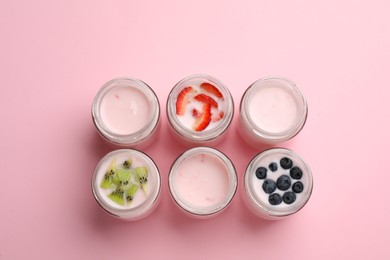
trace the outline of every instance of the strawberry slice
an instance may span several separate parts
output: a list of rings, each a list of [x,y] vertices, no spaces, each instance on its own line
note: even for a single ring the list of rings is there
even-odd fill
[[[194,92],[194,90],[192,86],[187,86],[189,87],[185,87],[179,94],[176,101],[176,114],[179,115],[184,115],[185,111],[185,109],[188,103],[192,93]]]
[[[203,110],[200,116],[196,119],[194,123],[193,128],[196,131],[202,131],[210,124],[211,120],[211,107],[210,103],[205,103],[203,107]]]
[[[205,82],[200,85],[200,88],[209,93],[214,95],[219,98],[224,99],[223,95],[222,94],[218,89],[218,88],[211,84],[207,82]]]
[[[199,94],[195,96],[194,99],[203,103],[209,103],[211,106],[212,107],[218,108],[218,103],[211,97],[205,94]]]

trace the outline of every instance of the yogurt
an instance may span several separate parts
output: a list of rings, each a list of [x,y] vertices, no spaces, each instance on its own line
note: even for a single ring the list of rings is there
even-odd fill
[[[282,148],[273,148],[260,153],[254,157],[246,169],[244,179],[244,191],[243,198],[248,207],[257,215],[265,218],[274,219],[278,219],[295,213],[301,209],[307,202],[311,196],[313,184],[313,180],[311,171],[307,163],[298,155],[290,150]]]
[[[294,83],[287,79],[281,78],[265,78],[257,81],[248,88],[242,98],[240,107],[239,128],[240,133],[244,140],[258,149],[264,143],[273,144],[289,140],[294,136],[299,133],[306,121],[308,108],[306,100],[298,87]]]
[[[219,143],[225,135],[233,117],[234,109],[233,100],[229,91],[219,80],[207,75],[192,75],[182,80],[174,86],[168,97],[167,106],[167,116],[173,133],[181,142],[189,146],[204,145],[209,145]]]
[[[104,156],[98,164],[94,172],[92,180],[92,188],[94,196],[99,205],[110,214],[122,219],[131,220],[136,220],[144,217],[150,213],[157,205],[158,199],[160,193],[161,185],[160,175],[157,167],[149,156],[139,151],[130,149],[119,149],[111,152]]]
[[[131,86],[118,86],[118,87],[110,89],[103,97],[101,101],[100,111],[103,123],[108,128],[114,133],[122,135],[136,132],[145,127],[150,119],[150,109],[149,102],[145,94],[136,88]]]
[[[217,214],[227,207],[234,195],[237,187],[237,180],[235,168],[229,159],[219,151],[212,148],[204,147],[198,147],[186,151],[177,159],[170,170],[169,181],[170,194],[177,205],[183,210],[192,216],[200,218]]]
[[[98,92],[93,102],[92,109],[92,113],[93,121],[98,131],[104,139],[108,140],[110,143],[121,146],[135,148],[144,148],[152,142],[156,136],[160,117],[160,110],[158,98],[150,87],[143,82],[139,80],[131,78],[116,78],[106,83]]]

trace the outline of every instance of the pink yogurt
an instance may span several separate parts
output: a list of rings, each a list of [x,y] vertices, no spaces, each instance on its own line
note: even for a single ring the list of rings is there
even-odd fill
[[[260,148],[265,143],[270,144],[274,144],[286,141],[290,139],[300,132],[306,121],[308,110],[307,102],[302,92],[294,83],[287,79],[276,77],[270,77],[261,79],[252,84],[246,91],[241,99],[239,121],[239,132],[245,141],[256,148]]]
[[[171,195],[174,200],[179,207],[186,212],[195,217],[206,217],[218,213],[228,206],[235,193],[237,185],[237,179],[234,167],[230,160],[223,154],[217,150],[206,147],[198,147],[186,151],[176,160],[171,169],[169,176],[169,184]]]
[[[123,147],[140,148],[144,148],[152,142],[156,136],[159,124],[160,112],[159,102],[157,97],[151,88],[146,84],[138,79],[128,78],[117,78],[105,83],[98,92],[92,104],[92,115],[95,126],[102,137],[111,143]]]
[[[150,117],[150,106],[147,97],[139,89],[129,86],[119,86],[108,91],[102,99],[100,109],[103,123],[115,133],[123,135],[125,134],[137,132],[147,125]]]

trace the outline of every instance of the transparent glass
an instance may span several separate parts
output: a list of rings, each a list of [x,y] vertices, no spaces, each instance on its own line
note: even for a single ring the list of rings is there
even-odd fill
[[[244,177],[242,198],[249,209],[256,214],[256,215],[266,219],[280,219],[296,213],[306,205],[312,193],[313,185],[313,180],[312,173],[308,165],[301,156],[288,149],[282,148],[271,148],[260,153],[255,156],[248,165],[245,171]],[[290,172],[293,167],[297,167],[301,169],[302,173],[302,177],[298,179],[290,178],[291,182],[290,187],[284,191],[277,188],[271,193],[277,193],[282,196],[287,192],[292,192],[293,185],[297,182],[301,182],[303,185],[303,192],[295,193],[296,199],[292,204],[287,204],[283,202],[277,205],[271,205],[269,201],[271,194],[267,194],[263,189],[264,182],[269,179],[275,181],[276,184],[280,176],[284,175],[291,176]],[[256,170],[260,167],[268,168],[271,163],[276,163],[277,170],[274,172],[268,169],[267,173],[267,177],[262,180],[256,176]],[[287,169],[282,168],[280,161],[283,158],[289,158],[293,164]]]
[[[308,107],[307,102],[301,90],[293,82],[288,79],[280,77],[268,77],[260,79],[252,84],[245,92],[241,100],[240,106],[239,123],[239,131],[244,140],[248,143],[257,148],[261,147],[262,144],[274,144],[286,141],[290,139],[299,133],[303,127],[306,121],[308,112]],[[251,111],[255,106],[252,105],[253,102],[258,102],[254,97],[261,91],[273,89],[272,88],[276,90],[275,97],[269,96],[275,99],[275,103],[279,98],[283,104],[278,103],[277,106],[286,106],[281,109],[288,112],[294,110],[295,114],[293,119],[275,112],[274,104],[270,101],[269,107],[258,105],[263,110],[269,109],[269,111]],[[281,121],[289,121],[288,124],[279,129],[275,128],[271,128],[265,129],[257,123],[264,118],[274,125],[285,123]],[[268,90],[267,95],[272,95]],[[266,104],[267,100],[264,100],[263,104]],[[287,107],[289,103],[292,107]],[[271,113],[275,113],[274,117]]]
[[[92,118],[97,130],[102,137],[109,142],[115,145],[123,147],[136,148],[138,149],[146,147],[152,143],[156,136],[158,131],[160,119],[160,107],[158,99],[153,90],[145,83],[137,79],[131,78],[115,78],[103,85],[95,96],[92,106]],[[139,129],[134,132],[120,133],[105,123],[102,117],[102,113],[101,109],[103,100],[106,94],[116,88],[122,88],[125,87],[133,88],[143,94],[147,101],[147,105],[149,112],[146,119],[146,123]],[[114,117],[113,113],[108,114]],[[133,104],[127,104],[130,106]]]
[[[92,189],[93,195],[99,205],[109,214],[120,219],[132,221],[142,219],[148,215],[157,207],[161,191],[161,179],[159,171],[153,160],[146,154],[137,150],[131,149],[120,149],[118,150],[114,150],[103,157],[95,168],[92,178]],[[111,168],[113,161],[115,165],[115,171],[118,169],[123,170],[123,164],[126,160],[130,161],[130,168],[133,172],[133,179],[129,179],[128,181],[132,185],[137,185],[138,189],[135,194],[134,199],[131,203],[126,203],[126,205],[121,205],[110,199],[109,195],[116,189],[116,187],[102,188],[102,182],[105,177],[105,175]],[[146,167],[147,171],[147,184],[147,189],[134,181],[135,176],[134,167]]]
[[[171,127],[172,131],[181,143],[188,146],[201,146],[206,145],[208,146],[216,144],[224,138],[233,118],[234,110],[234,106],[232,97],[225,85],[218,80],[208,75],[197,74],[184,78],[175,85],[169,94],[166,107],[168,120]],[[176,104],[179,95],[183,89],[189,86],[195,86],[205,82],[209,83],[216,87],[219,90],[223,97],[220,104],[221,108],[223,111],[223,118],[218,121],[212,128],[201,131],[196,131],[185,125],[183,123],[178,117],[176,113]],[[218,100],[219,99],[213,96],[214,99]],[[214,118],[213,121],[209,124],[213,124]],[[206,91],[205,94],[209,94]]]
[[[221,152],[215,149],[208,147],[196,147],[186,151],[177,158],[170,169],[168,180],[170,194],[177,207],[192,217],[201,219],[204,218],[209,218],[216,215],[224,210],[231,202],[237,190],[237,177],[235,167],[229,158]],[[227,181],[226,190],[220,198],[212,204],[208,205],[199,205],[200,203],[191,202],[184,198],[183,191],[180,191],[177,182],[178,175],[180,174],[180,170],[179,170],[183,163],[197,156],[209,156],[211,160],[215,160],[215,163],[222,165],[226,174]],[[212,184],[211,176],[209,176],[210,180],[206,178],[202,180],[206,186],[208,181],[217,188],[218,183]],[[201,174],[191,177],[200,179],[202,178]],[[204,196],[213,196],[208,194]],[[188,185],[196,185],[191,183]]]

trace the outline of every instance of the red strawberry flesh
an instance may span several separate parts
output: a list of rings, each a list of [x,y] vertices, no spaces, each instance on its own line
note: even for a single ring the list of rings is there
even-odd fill
[[[189,99],[194,91],[193,87],[189,86],[187,87],[185,87],[179,94],[176,101],[176,114],[179,115],[184,115],[186,107],[189,101]]]
[[[196,131],[202,131],[207,128],[211,121],[211,106],[209,103],[207,103],[203,105],[203,110],[200,116],[196,119],[194,123],[193,128]]]
[[[199,94],[195,96],[195,100],[199,101],[203,103],[209,103],[211,106],[212,107],[218,108],[218,103],[211,97],[205,94]]]
[[[224,99],[223,95],[222,94],[219,90],[218,88],[211,84],[207,82],[205,82],[200,85],[200,88],[209,93],[214,95],[215,96],[219,98]]]

